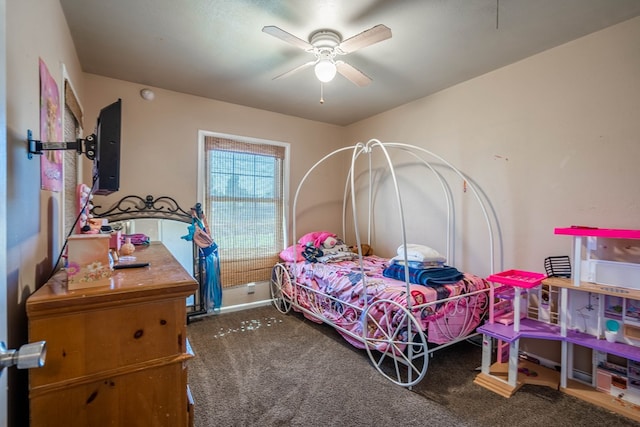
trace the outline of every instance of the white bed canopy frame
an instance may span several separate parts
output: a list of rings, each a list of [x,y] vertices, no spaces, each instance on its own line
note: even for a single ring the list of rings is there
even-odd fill
[[[480,294],[488,295],[488,289],[456,296],[412,307],[411,298],[407,298],[407,305],[403,306],[392,300],[378,300],[369,304],[363,292],[362,305],[356,307],[345,301],[336,301],[335,297],[323,293],[299,283],[294,283],[286,267],[280,263],[274,266],[271,282],[271,295],[274,306],[283,313],[288,313],[292,307],[315,317],[363,343],[372,363],[381,374],[394,383],[409,388],[419,382],[425,376],[428,366],[428,359],[435,351],[479,334],[452,337],[452,341],[429,348],[426,336],[411,310],[437,304],[450,303],[457,304],[462,298],[466,299],[467,310],[470,300],[487,302],[487,298],[479,298]],[[359,262],[362,269],[362,243],[357,213],[355,172],[356,162],[361,156],[367,156],[369,182],[368,189],[367,244],[371,244],[373,190],[372,181],[372,155],[376,149],[382,152],[392,180],[399,217],[403,248],[407,254],[407,238],[403,203],[395,169],[389,153],[392,148],[408,153],[435,175],[446,202],[446,254],[449,265],[455,265],[455,215],[453,198],[446,180],[436,169],[432,163],[420,155],[425,155],[444,166],[464,182],[466,187],[473,195],[481,211],[487,231],[487,255],[489,259],[489,274],[502,270],[502,260],[501,239],[497,239],[497,221],[494,216],[490,216],[488,208],[475,185],[459,170],[443,158],[424,148],[408,144],[395,142],[382,142],[374,138],[366,143],[360,142],[352,146],[342,148],[329,153],[313,165],[302,178],[296,190],[293,202],[292,235],[296,239],[296,218],[298,199],[303,186],[311,174],[328,159],[347,151],[351,151],[351,163],[345,184],[342,217],[343,228],[342,235],[346,237],[348,205],[350,201]],[[359,320],[362,324],[363,335],[359,336],[342,328],[331,320],[318,315],[322,310],[310,310],[297,304],[297,293],[312,294],[318,306],[333,302],[345,304],[361,313]],[[374,309],[379,310],[383,307],[390,319],[400,311],[402,320],[397,326],[390,326],[390,321],[383,325],[368,314]],[[385,338],[370,338],[365,332],[374,327]],[[408,263],[405,262],[407,296],[410,288]],[[367,276],[362,274],[365,288]],[[398,331],[407,330],[406,336]],[[381,343],[386,350],[380,351]],[[496,251],[501,256],[496,259]]]

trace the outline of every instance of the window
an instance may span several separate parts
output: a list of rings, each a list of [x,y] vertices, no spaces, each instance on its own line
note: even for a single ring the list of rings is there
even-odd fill
[[[269,280],[272,267],[278,260],[278,254],[284,248],[285,236],[286,176],[286,161],[287,145],[263,141],[248,140],[236,137],[204,135],[204,208],[211,234],[219,248],[222,288],[254,282]]]

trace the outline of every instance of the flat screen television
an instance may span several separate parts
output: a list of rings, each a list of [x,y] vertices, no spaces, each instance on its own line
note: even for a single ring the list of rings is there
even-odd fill
[[[107,195],[119,190],[120,172],[121,130],[121,98],[101,110],[97,119],[95,133],[88,136],[84,139],[68,142],[44,142],[32,139],[30,129],[27,133],[27,144],[29,159],[34,154],[43,154],[43,150],[64,150],[75,149],[80,155],[84,144],[84,151],[87,158],[93,161],[93,180],[92,193],[102,195]]]
[[[93,193],[100,195],[107,195],[119,190],[120,170],[121,134],[121,98],[117,101],[101,109],[97,121],[95,134],[91,136],[93,141],[92,147],[87,147],[87,155],[90,159],[89,153],[93,147],[94,156],[93,161]]]

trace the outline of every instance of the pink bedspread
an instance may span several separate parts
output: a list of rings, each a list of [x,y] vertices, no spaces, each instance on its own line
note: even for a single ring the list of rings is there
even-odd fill
[[[295,292],[296,303],[312,313],[303,312],[308,319],[318,322],[322,322],[327,319],[344,329],[358,336],[362,335],[360,317],[366,300],[369,304],[377,300],[391,300],[407,308],[406,286],[405,282],[385,277],[382,273],[389,260],[375,256],[364,257],[362,267],[357,259],[332,263],[286,263],[295,280],[305,286],[335,298],[324,298],[320,295],[300,289]],[[452,297],[488,288],[487,282],[479,277],[465,273],[463,279],[454,284],[434,287],[412,284],[409,289],[413,314],[427,334],[429,343],[442,344],[470,334],[478,326],[486,310],[487,304],[487,293],[483,292],[472,296],[437,304],[427,304],[448,297]],[[364,343],[337,329],[351,345],[364,349]]]

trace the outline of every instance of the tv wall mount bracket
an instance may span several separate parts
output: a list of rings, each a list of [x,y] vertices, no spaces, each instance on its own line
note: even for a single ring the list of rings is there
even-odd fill
[[[94,160],[96,156],[97,146],[97,138],[95,134],[92,134],[83,139],[79,137],[76,141],[64,142],[43,142],[39,140],[33,140],[32,132],[29,128],[27,132],[27,140],[28,158],[32,159],[34,154],[42,155],[43,151],[54,150],[76,150],[79,155],[83,153],[83,146],[84,148],[84,153],[89,160]]]

